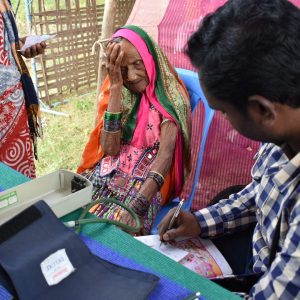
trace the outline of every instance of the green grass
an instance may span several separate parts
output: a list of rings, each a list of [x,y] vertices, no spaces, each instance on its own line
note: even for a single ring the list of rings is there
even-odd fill
[[[96,93],[92,92],[81,96],[74,96],[67,99],[69,101],[67,104],[61,105],[55,108],[56,111],[60,111],[69,114],[69,117],[53,115],[48,113],[42,113],[42,120],[44,136],[43,139],[38,141],[38,147],[39,161],[36,162],[37,176],[44,175],[60,168],[68,169],[75,171],[80,161],[82,152],[87,141],[89,134],[93,128],[95,115],[95,103]]]
[[[89,134],[93,128],[95,115],[95,101],[96,95],[95,88],[91,88],[90,93],[79,96],[70,96],[65,98],[69,103],[58,106],[52,109],[69,114],[69,117],[58,116],[42,112],[42,120],[44,135],[43,139],[38,139],[38,151],[39,159],[36,163],[37,176],[45,175],[60,168],[63,168],[75,171],[80,161],[82,152],[87,141]],[[28,34],[27,29],[27,23],[25,11],[24,0],[20,0],[20,7],[16,18],[20,36],[25,36]],[[55,5],[55,0],[47,0],[45,2],[47,9]],[[12,5],[15,10],[19,0],[12,0]],[[33,0],[35,7],[39,1]],[[97,0],[97,3],[103,3],[103,0]],[[86,0],[81,0],[81,3],[86,3]]]

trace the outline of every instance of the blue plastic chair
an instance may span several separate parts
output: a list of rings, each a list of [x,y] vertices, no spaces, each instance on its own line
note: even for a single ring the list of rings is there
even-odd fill
[[[190,101],[192,114],[201,100],[204,105],[205,112],[204,123],[201,142],[198,156],[197,161],[197,165],[195,175],[191,192],[189,196],[186,200],[182,209],[186,211],[189,211],[194,197],[200,173],[205,145],[208,133],[209,128],[214,114],[214,110],[210,108],[208,104],[199,82],[198,74],[192,71],[184,69],[178,68],[176,70],[184,83],[186,87],[190,97]],[[151,234],[157,234],[157,227],[160,222],[170,209],[178,205],[179,201],[179,198],[175,198],[169,203],[162,207],[158,212],[151,231]]]

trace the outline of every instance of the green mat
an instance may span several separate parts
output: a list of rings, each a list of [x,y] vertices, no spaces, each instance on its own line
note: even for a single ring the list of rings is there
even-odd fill
[[[203,296],[207,299],[216,300],[224,299],[228,300],[241,299],[241,298],[230,292],[220,287],[206,278],[202,277],[153,249],[136,240],[128,234],[122,231],[113,225],[97,223],[98,224],[87,224],[82,226],[82,233],[85,235],[128,258],[154,271],[188,289],[195,292],[200,291],[202,296]],[[62,218],[63,221],[76,220],[79,216],[81,210],[78,210]],[[95,216],[89,214],[89,218],[94,218]]]
[[[192,291],[196,292],[200,291],[202,296],[203,296],[207,299],[216,300],[225,299],[231,300],[242,299],[232,293],[220,287],[207,279],[200,276],[167,257],[143,244],[113,225],[97,223],[98,224],[91,224],[83,225],[82,230],[83,234],[113,250],[145,267],[162,275]],[[0,187],[7,189],[17,185],[28,181],[29,179],[23,175],[0,163]],[[62,218],[63,221],[78,219],[81,210],[80,209]],[[90,219],[95,216],[89,215]]]

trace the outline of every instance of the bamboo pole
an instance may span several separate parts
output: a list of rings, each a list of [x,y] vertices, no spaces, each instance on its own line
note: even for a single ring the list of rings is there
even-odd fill
[[[113,33],[114,29],[115,20],[117,11],[117,0],[106,0],[105,3],[103,19],[102,24],[102,29],[101,34],[100,41],[103,40],[110,38]],[[105,55],[104,51],[102,47],[100,47],[99,56],[98,78],[97,83],[96,104],[97,109],[98,107],[98,98],[101,88],[103,82],[107,73],[105,65]]]

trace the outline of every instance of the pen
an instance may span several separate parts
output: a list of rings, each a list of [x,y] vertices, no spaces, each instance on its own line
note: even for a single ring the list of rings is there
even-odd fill
[[[171,219],[167,229],[168,230],[172,229],[173,226],[175,221],[179,214],[181,208],[184,202],[184,199],[182,199],[179,203]]]
[[[179,214],[181,208],[184,202],[184,199],[182,199],[179,203],[173,215],[167,228],[167,231],[171,229],[172,229],[173,226],[175,221]],[[162,243],[162,242],[161,240],[160,247]]]

